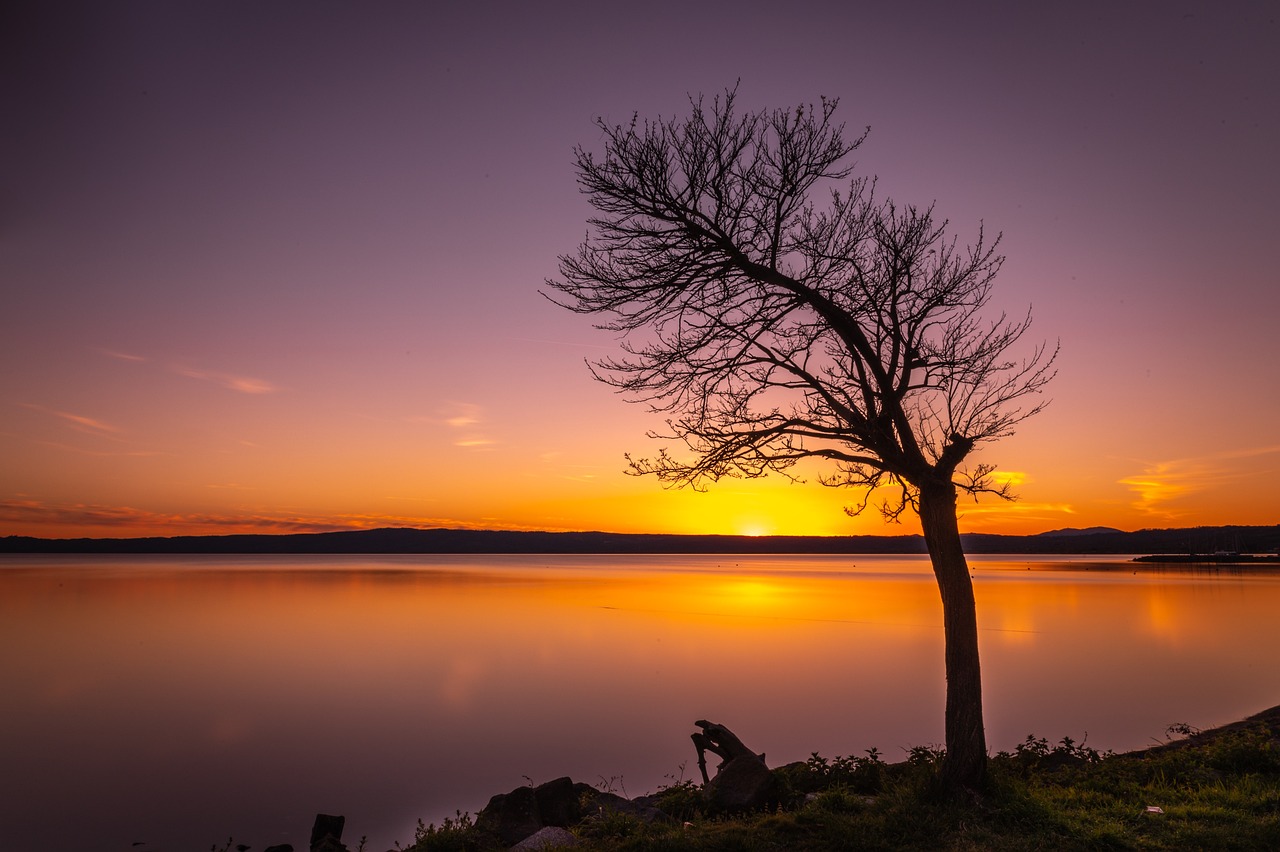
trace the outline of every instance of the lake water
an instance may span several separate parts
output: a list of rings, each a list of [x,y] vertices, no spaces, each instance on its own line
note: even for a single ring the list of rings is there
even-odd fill
[[[892,556],[417,556],[0,557],[0,836],[6,849],[204,850],[231,837],[256,849],[284,841],[305,850],[315,812],[345,814],[350,847],[366,834],[373,852],[411,842],[415,824],[482,808],[489,795],[565,775],[634,796],[698,772],[689,735],[700,717],[726,724],[774,764],[877,748],[892,762],[909,746],[941,742],[944,690],[940,602],[925,558]],[[1152,744],[1175,722],[1208,728],[1280,704],[1280,576],[1266,573],[1137,571],[1111,558],[972,557],[977,592],[989,745],[1007,751],[1029,734],[1122,750]]]

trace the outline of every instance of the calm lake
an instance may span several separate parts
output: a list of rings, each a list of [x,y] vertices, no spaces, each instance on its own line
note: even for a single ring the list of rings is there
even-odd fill
[[[412,842],[415,824],[482,808],[489,795],[564,775],[632,796],[698,773],[689,735],[700,717],[728,725],[772,764],[879,748],[887,761],[901,760],[907,747],[941,742],[944,688],[940,604],[926,558],[891,556],[416,556],[0,557],[0,835],[6,849],[205,850],[232,837],[257,849],[284,841],[304,850],[315,813],[345,814],[349,847],[366,834],[370,852]],[[1280,703],[1280,574],[1135,570],[1123,558],[981,557],[971,558],[978,599],[989,745],[1007,751],[1030,734],[1122,751],[1154,743],[1173,722],[1209,728]]]

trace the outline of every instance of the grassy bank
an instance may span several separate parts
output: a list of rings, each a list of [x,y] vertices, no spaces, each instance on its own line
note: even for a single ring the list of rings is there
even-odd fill
[[[1185,728],[1169,732],[1178,738],[1154,749],[1106,756],[1066,740],[1055,745],[1030,737],[1014,751],[991,758],[991,788],[977,803],[961,805],[938,800],[931,792],[938,751],[918,747],[903,763],[887,764],[876,754],[828,760],[818,757],[777,770],[781,804],[768,812],[729,818],[704,813],[699,789],[687,781],[658,792],[655,803],[672,819],[647,824],[634,817],[605,812],[571,828],[580,849],[593,850],[867,850],[918,849],[973,850],[1088,850],[1280,849],[1280,710],[1280,706],[1244,721],[1203,733]],[[503,848],[495,839],[477,831],[468,817],[421,829],[411,848],[415,852],[455,852]]]

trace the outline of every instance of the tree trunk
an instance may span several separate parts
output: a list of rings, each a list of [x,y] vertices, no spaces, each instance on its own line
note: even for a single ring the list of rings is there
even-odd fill
[[[920,518],[943,606],[946,674],[945,753],[940,780],[948,793],[979,792],[985,787],[987,753],[983,720],[976,610],[972,584],[958,529],[955,486],[948,482],[922,487],[920,491]]]

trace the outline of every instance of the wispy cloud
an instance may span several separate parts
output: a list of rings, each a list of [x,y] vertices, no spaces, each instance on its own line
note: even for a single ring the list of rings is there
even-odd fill
[[[31,499],[0,500],[0,523],[30,523],[84,526],[99,526],[130,525],[143,517],[160,517],[152,513],[143,513],[128,507],[117,507],[83,504],[53,504]]]
[[[1280,444],[1171,460],[1143,463],[1140,472],[1122,478],[1117,481],[1137,494],[1133,504],[1138,511],[1167,518],[1175,518],[1185,514],[1168,505],[1182,497],[1210,489],[1244,477],[1249,472],[1239,468],[1239,462],[1253,461],[1269,456],[1280,458]]]
[[[214,371],[200,370],[184,367],[174,367],[174,372],[186,377],[213,383],[232,391],[249,394],[270,394],[279,391],[278,387],[266,380]]]
[[[1201,467],[1191,467],[1175,462],[1163,462],[1148,464],[1142,473],[1122,478],[1118,482],[1136,493],[1137,498],[1133,503],[1133,507],[1144,513],[1174,516],[1181,514],[1162,508],[1170,502],[1189,493],[1201,490],[1210,484],[1206,481],[1211,475],[1208,469]]]
[[[78,414],[54,409],[32,403],[19,403],[22,407],[53,416],[62,420],[78,431],[101,435],[118,435],[122,430],[117,427],[99,419]]]
[[[433,516],[343,513],[328,515],[301,515],[282,512],[206,513],[167,513],[133,507],[96,504],[49,502],[27,498],[0,500],[0,523],[8,527],[10,531],[39,529],[37,533],[26,532],[18,533],[60,537],[79,537],[87,534],[120,537],[250,533],[306,533],[348,531],[391,527],[477,529],[482,523],[449,517]]]
[[[120,429],[97,419],[66,412],[55,411],[54,414],[70,422],[75,426],[87,431],[96,432],[118,433]]]
[[[997,488],[1006,487],[1013,489],[1030,481],[1030,477],[1026,472],[1020,471],[1012,471],[1000,469],[996,469],[990,473],[989,477],[992,485]]]
[[[967,502],[962,498],[958,505],[958,511],[963,517],[984,515],[1003,516],[1017,516],[1023,519],[1055,520],[1064,515],[1072,515],[1076,513],[1075,507],[1068,503],[1027,502],[1019,500],[1010,501],[997,498],[988,498],[982,503]]]
[[[249,394],[268,394],[277,392],[279,388],[271,382],[259,378],[228,373],[220,371],[199,369],[176,363],[169,368],[172,372],[185,377],[212,383],[232,391]],[[111,358],[131,362],[147,362],[151,360],[147,357],[108,348],[99,348],[97,351]]]
[[[456,429],[464,429],[482,422],[483,416],[483,408],[475,403],[455,402],[446,403],[440,416],[442,422]]]
[[[555,472],[551,474],[563,480],[578,482],[593,482],[597,480],[600,474],[600,468],[595,465],[565,463],[560,460],[566,455],[558,450],[540,452],[538,459],[546,466],[554,467]],[[531,478],[545,478],[549,473],[544,470],[528,471],[525,476]]]
[[[99,352],[111,358],[132,362],[146,362],[148,359],[142,356],[106,348],[98,348]]]
[[[461,402],[450,402],[444,409],[439,420],[457,433],[453,445],[470,449],[482,449],[492,446],[496,443],[481,429],[485,421],[483,408],[473,403]]]
[[[172,453],[166,451],[146,450],[98,450],[80,447],[57,441],[37,440],[37,444],[59,450],[86,456],[104,458],[139,458],[172,455]]]
[[[466,414],[460,414],[447,418],[445,421],[449,426],[460,429],[475,425],[481,421],[476,413],[468,413]],[[475,409],[473,405],[469,407]]]

